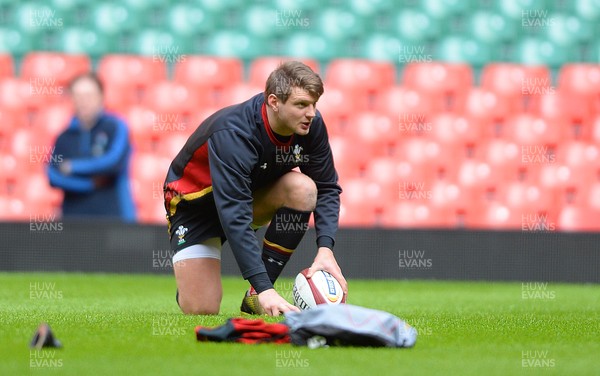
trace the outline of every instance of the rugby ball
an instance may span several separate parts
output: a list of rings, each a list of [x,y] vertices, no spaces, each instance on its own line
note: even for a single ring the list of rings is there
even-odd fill
[[[346,302],[346,297],[339,282],[328,272],[322,270],[316,271],[310,279],[306,277],[309,269],[303,269],[296,277],[293,289],[293,299],[294,305],[302,310],[312,309],[320,304],[327,304],[334,305],[341,304]]]

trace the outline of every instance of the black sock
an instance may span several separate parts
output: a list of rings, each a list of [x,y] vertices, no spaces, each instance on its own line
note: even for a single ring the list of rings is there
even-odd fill
[[[311,211],[301,211],[282,206],[275,214],[265,234],[263,245],[262,259],[265,265],[270,280],[274,284],[294,251],[302,239],[308,227]]]

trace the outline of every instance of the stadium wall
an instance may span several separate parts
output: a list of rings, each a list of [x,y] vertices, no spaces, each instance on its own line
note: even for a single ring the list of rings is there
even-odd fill
[[[585,282],[600,283],[600,233],[519,232],[436,230],[340,229],[336,246],[336,256],[347,278],[474,280],[506,281]],[[1,245],[0,271],[41,271],[143,273],[172,274],[171,255],[165,226],[131,225],[97,222],[57,222],[33,223],[0,223]],[[310,230],[283,274],[289,276],[310,265],[315,253],[315,230]],[[223,250],[223,274],[228,275],[240,275],[230,249],[226,246]]]

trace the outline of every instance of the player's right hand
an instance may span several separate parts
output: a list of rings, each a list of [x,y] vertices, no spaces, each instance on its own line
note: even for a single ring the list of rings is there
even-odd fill
[[[284,299],[273,289],[268,289],[258,294],[259,303],[263,309],[268,315],[273,316],[277,316],[284,312],[293,311],[300,311],[300,309],[289,303]]]

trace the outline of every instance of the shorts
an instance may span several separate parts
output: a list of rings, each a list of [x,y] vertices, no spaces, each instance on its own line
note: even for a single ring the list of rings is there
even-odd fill
[[[226,238],[220,222],[212,192],[210,192],[205,195],[190,201],[183,200],[177,203],[176,212],[172,215],[168,215],[170,244],[176,256],[178,252],[191,246],[205,243],[207,240],[215,238],[220,239],[221,246],[225,242]],[[213,247],[217,245],[212,240],[208,243]]]

